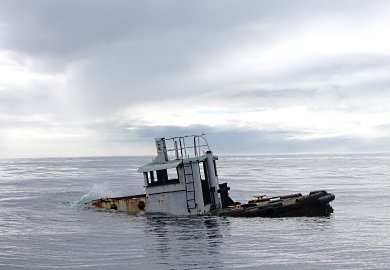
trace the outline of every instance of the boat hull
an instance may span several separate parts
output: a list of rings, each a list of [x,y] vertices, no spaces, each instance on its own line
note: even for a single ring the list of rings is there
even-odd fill
[[[310,217],[315,216],[329,216],[333,213],[333,209],[329,203],[335,199],[334,194],[323,191],[314,191],[309,194],[302,197],[301,193],[270,198],[263,198],[250,201],[246,204],[238,204],[222,209],[216,209],[206,213],[197,215],[214,215],[228,217],[297,217],[306,216]],[[96,207],[120,211],[137,214],[141,212],[153,214],[154,212],[150,211],[145,193],[140,195],[112,198],[104,198],[86,203],[89,205]],[[162,214],[173,214],[171,213],[159,213]]]

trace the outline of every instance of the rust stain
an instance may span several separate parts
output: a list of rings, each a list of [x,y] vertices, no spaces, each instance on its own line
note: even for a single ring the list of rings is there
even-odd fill
[[[196,205],[196,209],[197,215],[201,215],[201,211],[199,207],[197,206],[199,205]]]
[[[90,205],[101,208],[110,209],[116,209],[114,210],[129,212],[134,213],[143,212],[146,210],[147,206],[147,201],[146,196],[138,196],[136,197],[129,197],[107,198],[103,198],[99,200],[89,203],[89,205]],[[139,205],[140,201],[144,203],[144,208],[140,209]]]

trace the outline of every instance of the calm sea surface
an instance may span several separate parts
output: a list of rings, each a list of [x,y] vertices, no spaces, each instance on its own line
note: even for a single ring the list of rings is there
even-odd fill
[[[230,195],[236,201],[247,202],[253,195],[266,194],[270,196],[283,195],[300,192],[305,194],[313,190],[324,189],[337,195],[332,204],[335,213],[329,218],[256,218],[178,217],[138,216],[84,207],[84,202],[96,198],[144,193],[142,176],[135,170],[153,157],[52,158],[46,159],[0,159],[0,269],[232,269],[390,269],[390,154],[307,154],[298,155],[220,156],[218,163],[219,183],[227,182],[231,188]]]

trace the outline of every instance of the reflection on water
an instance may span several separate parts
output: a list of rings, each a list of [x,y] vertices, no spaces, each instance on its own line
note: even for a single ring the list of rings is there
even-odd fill
[[[330,229],[332,226],[332,222],[333,216],[329,216],[331,217],[302,217],[296,218],[298,224],[299,224],[305,229],[303,230],[312,231],[324,231]]]
[[[190,269],[195,268],[200,269],[200,264],[202,269],[210,269],[223,266],[223,262],[221,259],[221,247],[224,235],[229,232],[230,223],[229,220],[215,217],[148,217],[144,230],[148,245],[148,251],[150,258],[158,264],[165,265],[171,267],[177,267],[181,269]]]
[[[314,243],[318,242],[315,249],[311,251],[316,253],[325,263],[327,254],[333,253],[332,249],[325,248],[331,241],[327,238],[331,235],[334,219],[324,217],[304,218],[230,218],[208,217],[187,217],[147,216],[143,230],[146,243],[144,247],[147,254],[148,261],[159,267],[170,269],[205,269],[228,268],[238,265],[246,269],[262,265],[267,265],[273,269],[286,265],[299,263],[299,258],[311,258],[310,251]]]

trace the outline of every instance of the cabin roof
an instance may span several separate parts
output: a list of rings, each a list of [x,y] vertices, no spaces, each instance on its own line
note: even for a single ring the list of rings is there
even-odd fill
[[[174,168],[178,166],[182,163],[187,163],[197,161],[202,161],[206,159],[206,156],[202,156],[198,157],[193,157],[185,159],[180,159],[170,160],[163,162],[153,162],[143,165],[136,171],[141,173],[146,172],[160,170]]]
[[[178,166],[181,162],[181,160],[170,160],[163,163],[159,162],[152,162],[144,165],[137,170],[137,172],[146,172],[150,171],[161,170],[165,169],[174,168]]]

